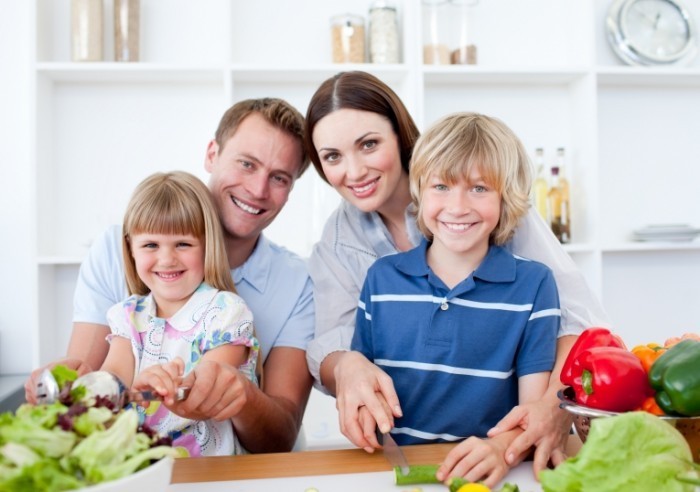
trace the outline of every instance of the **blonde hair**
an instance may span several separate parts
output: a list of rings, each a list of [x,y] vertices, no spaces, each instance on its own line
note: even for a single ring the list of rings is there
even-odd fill
[[[419,229],[427,238],[433,238],[422,219],[422,193],[427,182],[434,174],[450,185],[467,178],[473,167],[477,167],[485,181],[501,194],[501,209],[498,223],[491,235],[491,241],[498,246],[506,243],[512,236],[519,220],[525,215],[529,207],[529,195],[531,183],[531,164],[523,145],[513,131],[499,119],[476,113],[464,112],[446,116],[433,125],[419,138],[414,147],[409,177],[411,194],[418,211],[417,221]]]
[[[231,275],[220,222],[208,188],[195,176],[186,172],[174,171],[166,173],[155,173],[143,180],[136,188],[127,207],[123,223],[123,253],[127,286],[130,294],[147,295],[150,291],[137,274],[130,244],[130,236],[138,233],[177,234],[193,235],[204,242],[204,281],[213,287],[222,290],[236,292]]]

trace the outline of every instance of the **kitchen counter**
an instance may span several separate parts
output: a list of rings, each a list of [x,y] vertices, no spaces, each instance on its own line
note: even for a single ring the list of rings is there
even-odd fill
[[[314,486],[320,492],[335,492],[363,490],[367,492],[404,491],[410,486],[398,487],[394,484],[393,470],[381,452],[369,454],[359,449],[344,449],[340,450],[313,451],[183,459],[176,460],[169,492],[208,492],[225,491],[230,492],[303,491]],[[432,444],[416,446],[406,446],[402,448],[410,464],[439,463],[455,444]],[[504,481],[518,484],[522,492],[541,491],[540,485],[535,481],[532,471],[532,462],[524,462],[512,470]],[[420,486],[423,491],[446,491],[446,487],[440,484]],[[572,435],[568,451],[573,454],[580,446],[580,441]]]

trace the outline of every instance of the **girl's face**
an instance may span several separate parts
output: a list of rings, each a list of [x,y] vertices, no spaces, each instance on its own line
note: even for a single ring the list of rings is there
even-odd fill
[[[157,305],[157,316],[164,318],[168,318],[175,314],[189,299],[204,278],[204,242],[195,236],[187,235],[155,234],[141,233],[130,236],[131,253],[134,259],[137,274],[150,290],[153,295]]]
[[[408,179],[402,168],[397,137],[388,118],[372,112],[350,109],[341,109],[331,113],[320,120],[315,126],[312,137],[326,177],[331,185],[349,202],[364,212],[376,211],[385,206],[398,190],[401,182]]]
[[[484,181],[477,166],[473,166],[468,178],[449,185],[435,175],[430,176],[425,185],[421,200],[421,217],[426,227],[433,235],[432,248],[458,255],[485,255],[488,248],[490,234],[496,227],[499,221],[502,195]]]

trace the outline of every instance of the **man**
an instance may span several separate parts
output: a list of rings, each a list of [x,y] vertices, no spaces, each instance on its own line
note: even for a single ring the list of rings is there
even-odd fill
[[[223,115],[214,138],[208,145],[205,158],[205,168],[210,173],[209,186],[223,226],[229,263],[236,288],[254,314],[256,330],[263,354],[263,386],[260,390],[232,366],[211,362],[201,362],[183,383],[192,387],[188,398],[175,408],[176,412],[193,419],[231,419],[240,442],[249,452],[275,452],[291,450],[298,434],[312,382],[306,363],[305,349],[314,332],[314,312],[311,282],[302,259],[267,240],[262,233],[282,209],[296,180],[307,169],[309,162],[303,146],[303,116],[285,101],[268,98],[242,101],[233,106]],[[49,365],[64,364],[83,373],[100,368],[108,350],[105,337],[109,332],[105,316],[109,307],[127,296],[121,253],[121,227],[114,226],[95,242],[81,267],[74,300],[74,326],[66,357]],[[27,401],[35,401],[35,383],[42,369],[35,370],[25,385]]]

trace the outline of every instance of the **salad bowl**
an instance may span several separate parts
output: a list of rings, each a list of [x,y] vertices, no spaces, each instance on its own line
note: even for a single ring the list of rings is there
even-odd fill
[[[174,458],[167,456],[145,468],[125,477],[115,480],[102,483],[77,490],[88,492],[122,492],[126,490],[139,490],[151,492],[162,492],[166,491],[170,483],[173,466],[174,462]]]

